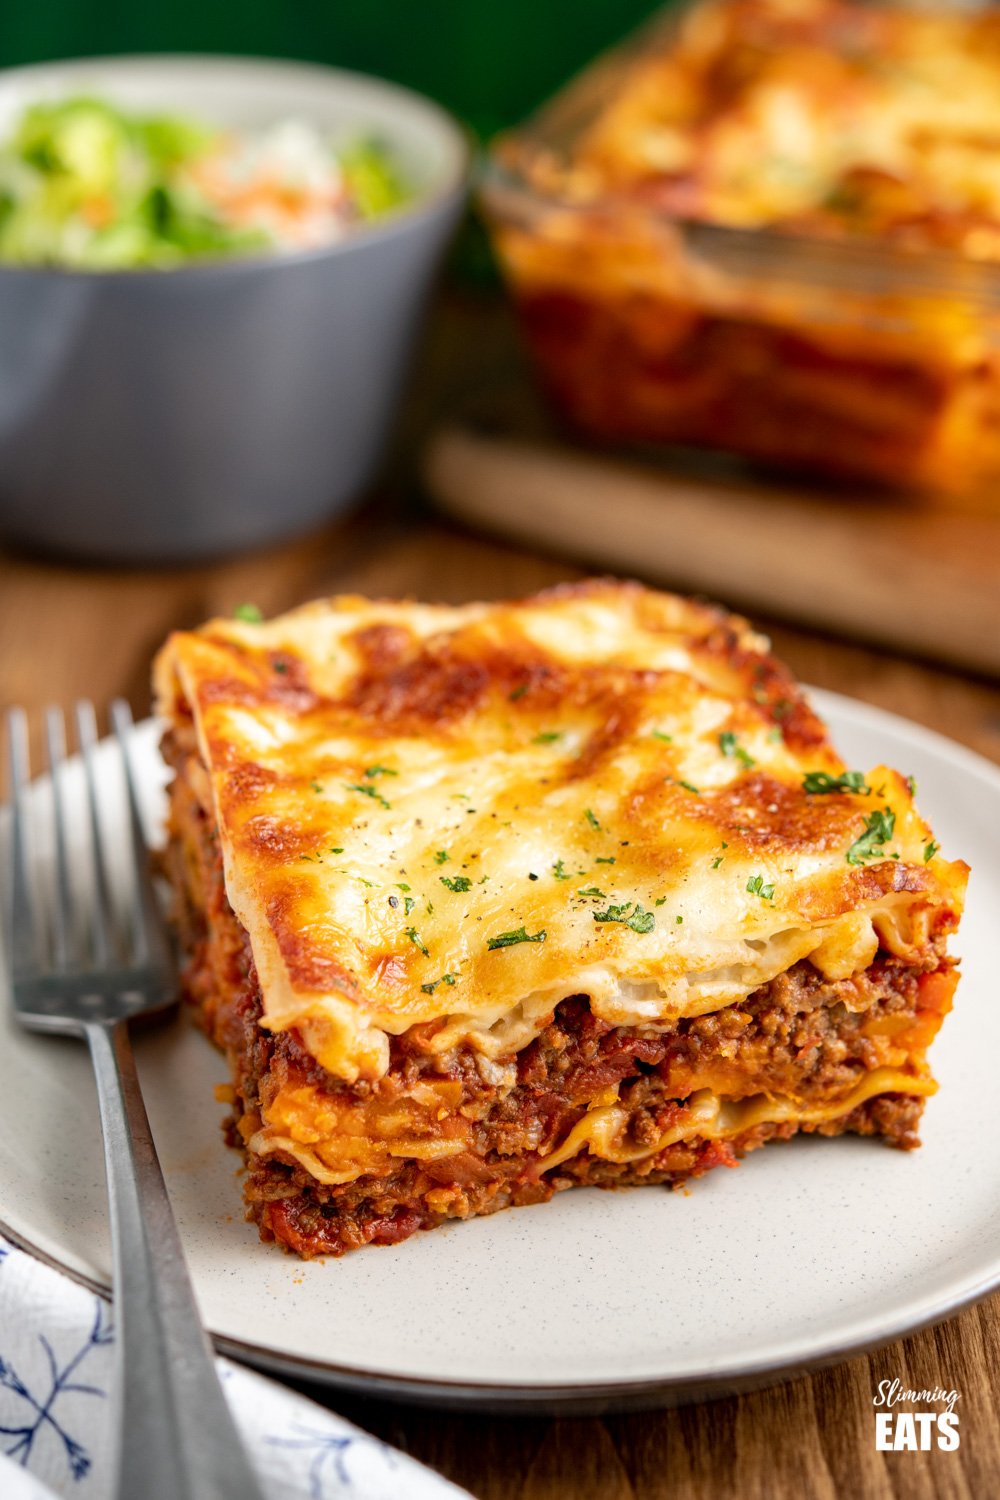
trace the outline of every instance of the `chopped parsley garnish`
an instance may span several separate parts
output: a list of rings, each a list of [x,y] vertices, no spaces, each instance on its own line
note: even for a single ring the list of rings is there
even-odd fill
[[[543,943],[548,935],[544,929],[532,935],[527,933],[526,929],[522,924],[520,928],[500,934],[487,940],[487,946],[488,950],[502,949],[524,943]]]
[[[719,868],[725,856],[721,852],[712,862],[711,868],[714,870]],[[723,851],[729,847],[727,842],[723,841],[720,846]]]
[[[554,878],[561,881],[570,880],[571,874],[565,870],[563,859],[559,859],[552,867]]]
[[[695,795],[700,795],[700,791],[698,787],[691,783],[685,780],[672,778],[666,778],[667,781],[679,786],[691,793]]]
[[[278,659],[273,662],[273,670],[277,673],[282,674],[286,674],[288,670],[288,662]]]
[[[940,845],[936,842],[932,840],[925,846],[923,858],[924,863],[929,862],[940,849]]]
[[[598,863],[603,863],[612,865],[616,863],[616,857],[610,856],[612,857],[596,857],[595,862]]]
[[[259,607],[252,603],[243,603],[236,606],[233,612],[233,618],[246,623],[261,623],[265,617]]]
[[[718,738],[719,746],[723,755],[729,758],[736,758],[745,769],[752,769],[756,763],[754,759],[743,747],[738,744],[737,736],[731,731],[723,731]]]
[[[846,861],[853,866],[861,864],[866,860],[886,857],[883,845],[892,838],[895,824],[895,815],[891,808],[875,810],[866,818],[864,831],[850,846],[846,854]]]
[[[322,793],[323,789],[323,785],[319,782],[313,779],[310,783],[311,790],[316,793]]]
[[[373,785],[359,784],[345,784],[348,789],[359,793],[368,797],[377,802],[386,810],[390,809],[391,805]]]
[[[683,915],[676,915],[675,921],[677,925],[681,925],[683,922]]]
[[[397,883],[396,888],[404,892],[409,892],[411,889],[411,885],[404,883]]]
[[[665,743],[673,743],[673,736],[667,733],[657,730],[653,730],[651,733],[651,737]]]
[[[344,846],[332,846],[329,851],[334,854],[340,854],[344,852]]]
[[[665,896],[656,899],[654,903],[655,907],[659,907],[667,903],[666,902],[667,898]]]
[[[522,683],[510,692],[507,699],[511,702],[517,701],[525,695],[528,690],[528,683]]]
[[[322,855],[318,854],[300,854],[299,861],[316,862],[323,863]]]
[[[460,875],[452,878],[441,876],[439,878],[442,884],[449,890],[453,892],[466,892],[471,889],[472,883],[468,877]]]
[[[553,743],[562,737],[561,732],[541,732],[533,737],[532,743],[540,745],[549,744]]]
[[[583,896],[588,897],[604,898],[605,893],[595,886],[584,888],[579,888],[577,894]]]
[[[408,916],[416,905],[416,898],[408,895],[404,897],[404,915]]]
[[[640,903],[627,902],[619,905],[610,904],[605,911],[591,913],[596,923],[620,923],[641,934],[648,934],[655,926],[655,916],[653,912],[645,910]]]
[[[425,956],[429,956],[429,951],[422,941],[416,929],[411,926],[405,930],[405,935],[414,946]]]
[[[775,888],[773,883],[765,884],[763,876],[758,873],[748,879],[746,889],[748,893],[755,894],[765,901],[773,900]]]
[[[398,772],[390,768],[378,764],[366,767],[363,773],[366,779],[373,779],[379,776],[389,776],[396,777]]]
[[[448,861],[450,856],[447,850],[441,849],[434,853],[434,860],[436,864],[441,865]]]
[[[584,814],[588,822],[593,829],[598,830],[601,828],[600,822],[590,808],[585,808]]]
[[[911,797],[915,797],[917,793],[917,785],[916,778],[912,775],[908,775],[905,779],[907,787]]]
[[[835,777],[823,771],[807,772],[803,780],[803,789],[806,793],[815,795],[847,792],[868,795],[871,789],[865,782],[863,772],[849,770]]]
[[[445,973],[437,981],[421,984],[421,991],[429,995],[433,995],[437,987],[443,984],[449,986],[453,986],[457,980],[457,975],[450,973]]]

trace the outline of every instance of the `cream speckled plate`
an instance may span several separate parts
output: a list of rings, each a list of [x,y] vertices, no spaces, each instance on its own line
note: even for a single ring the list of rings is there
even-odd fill
[[[918,798],[948,856],[963,856],[973,867],[967,914],[958,944],[965,969],[956,1004],[932,1053],[942,1091],[926,1106],[922,1150],[906,1155],[862,1139],[805,1139],[767,1146],[734,1171],[715,1171],[682,1194],[649,1187],[613,1193],[574,1189],[551,1202],[417,1235],[397,1248],[367,1249],[338,1261],[302,1263],[258,1242],[256,1228],[243,1222],[236,1156],[222,1145],[213,1087],[227,1076],[222,1059],[188,1023],[174,1023],[139,1038],[138,1051],[145,1095],[206,1323],[225,1349],[253,1363],[359,1390],[455,1404],[518,1408],[671,1402],[755,1384],[885,1341],[947,1315],[1000,1283],[1000,1113],[993,1107],[1000,1026],[994,979],[1000,968],[1000,771],[955,744],[897,718],[819,691],[812,696],[849,764],[865,767],[884,761],[918,777]],[[83,1047],[15,1032],[0,998],[0,1220],[13,1236],[83,1278],[107,1287],[110,1263],[95,1093]],[[150,722],[135,731],[150,819],[158,820],[164,775]],[[102,775],[116,775],[114,756],[102,746]]]

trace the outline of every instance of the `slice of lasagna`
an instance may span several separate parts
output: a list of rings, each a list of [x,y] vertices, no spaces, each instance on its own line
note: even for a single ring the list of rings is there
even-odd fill
[[[514,602],[446,607],[339,597],[265,623],[223,619],[172,637],[156,661],[156,684],[173,778],[167,858],[189,955],[186,988],[233,1070],[231,1139],[247,1154],[246,1200],[262,1235],[307,1256],[400,1241],[419,1228],[543,1199],[574,1184],[679,1183],[796,1131],[876,1135],[910,1148],[932,1079],[924,1055],[952,1001],[956,973],[945,946],[960,917],[967,867],[945,860],[898,771],[845,767],[794,681],[743,619],[639,586],[597,581]]]

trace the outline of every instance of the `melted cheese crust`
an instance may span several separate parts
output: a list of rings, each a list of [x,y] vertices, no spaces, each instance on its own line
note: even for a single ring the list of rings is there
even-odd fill
[[[1000,259],[1000,21],[987,9],[977,14],[858,4],[853,0],[702,0],[675,27],[671,17],[666,41],[654,35],[566,163],[544,159],[536,170],[563,194],[582,202],[620,189],[680,216],[745,227],[778,224],[810,232],[891,236],[907,244],[936,246],[991,260]]]
[[[614,1024],[653,1026],[732,1004],[803,957],[835,979],[867,968],[879,946],[915,959],[960,913],[967,867],[940,859],[904,777],[882,766],[867,772],[864,791],[811,794],[802,786],[807,771],[837,777],[846,769],[798,687],[744,620],[636,585],[599,581],[560,588],[519,602],[448,607],[342,597],[314,603],[265,624],[220,620],[171,637],[155,664],[160,713],[180,724],[193,723],[206,772],[204,798],[219,827],[228,900],[249,934],[269,1029],[297,1028],[306,1047],[327,1071],[348,1081],[384,1075],[389,1036],[434,1021],[428,1044],[441,1050],[464,1042],[496,1057],[526,1046],[563,998],[585,992],[596,1015]],[[892,817],[892,835],[847,858],[875,814]]]

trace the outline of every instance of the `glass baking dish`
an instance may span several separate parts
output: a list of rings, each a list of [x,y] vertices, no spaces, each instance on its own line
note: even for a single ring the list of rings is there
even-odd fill
[[[696,7],[688,5],[659,16],[631,41],[599,61],[523,127],[494,143],[480,190],[490,231],[544,387],[556,408],[577,431],[601,440],[665,444],[728,452],[786,470],[988,502],[1000,471],[1000,264],[950,250],[916,249],[872,236],[789,232],[786,226],[737,226],[684,217],[626,193],[575,194],[570,172],[576,146],[610,103],[632,85],[637,62],[667,47]]]

